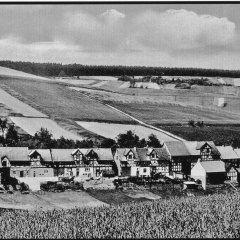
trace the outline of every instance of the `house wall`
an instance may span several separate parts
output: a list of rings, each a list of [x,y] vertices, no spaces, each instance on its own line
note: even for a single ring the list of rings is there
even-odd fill
[[[13,177],[19,177],[21,178],[28,177],[30,173],[30,166],[25,166],[27,167],[22,166],[16,167],[17,166],[12,166],[10,169],[10,176]]]
[[[137,171],[139,171],[139,176],[150,176],[151,170],[151,168],[149,167],[141,167],[137,166],[135,167],[131,167],[131,176],[137,176]]]
[[[191,177],[195,179],[195,180],[199,180],[197,179],[201,180],[203,189],[206,190],[206,173],[204,169],[201,165],[200,162],[197,162],[193,168],[191,170]]]
[[[34,167],[36,168],[31,168],[29,172],[28,177],[53,177],[54,175],[54,173],[53,168],[39,167],[38,168]]]

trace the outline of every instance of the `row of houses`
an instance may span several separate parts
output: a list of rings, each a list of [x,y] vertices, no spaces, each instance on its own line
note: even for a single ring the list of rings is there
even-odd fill
[[[231,180],[237,180],[238,170],[240,166],[240,149],[234,149],[229,146],[217,146],[211,141],[206,142],[188,141],[175,141],[171,142],[165,142],[161,148],[117,148],[114,152],[109,148],[101,148],[61,149],[35,149],[31,150],[26,147],[0,147],[0,159],[1,157],[0,168],[2,172],[8,169],[10,176],[23,178],[28,177],[48,177],[71,176],[82,178],[88,178],[100,176],[104,172],[114,172],[116,176],[150,176],[155,173],[161,173],[165,175],[180,175],[184,178],[190,175],[194,166],[199,162],[203,163],[208,162],[205,167],[211,169],[208,171],[213,171],[220,162],[224,162],[224,168],[227,175]]]

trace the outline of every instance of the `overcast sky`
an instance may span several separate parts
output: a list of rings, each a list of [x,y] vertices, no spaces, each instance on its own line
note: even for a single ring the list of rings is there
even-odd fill
[[[41,62],[50,62],[108,65],[139,65],[173,67],[197,67],[231,69],[240,69],[240,4],[165,4],[133,4],[69,5],[0,5],[0,60],[15,60]]]

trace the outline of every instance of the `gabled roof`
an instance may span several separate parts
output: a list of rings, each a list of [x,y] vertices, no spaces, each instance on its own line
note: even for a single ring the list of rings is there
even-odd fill
[[[28,148],[26,147],[0,147],[0,157],[1,159],[5,157],[7,157],[10,162],[13,161],[29,161],[28,150]]]
[[[212,153],[215,155],[220,155],[220,154],[216,146],[213,141],[199,141],[201,142],[197,142],[197,149],[201,149],[205,144],[208,144],[212,149]]]
[[[93,150],[98,156],[98,160],[102,161],[106,160],[108,161],[112,160],[113,162],[113,157],[112,153],[111,148],[94,148]]]
[[[156,152],[158,160],[169,160],[169,155],[166,149],[164,148],[136,148],[136,150],[139,161],[151,161],[151,159],[147,159],[148,156],[154,151]]]
[[[29,153],[29,157],[30,156],[36,152],[39,154],[40,154],[41,157],[43,161],[48,162],[52,162],[52,159],[51,154],[49,149],[33,149],[35,150],[31,150]]]
[[[119,157],[119,160],[122,161],[126,160],[123,158],[130,152],[128,151],[132,151],[133,152],[136,159],[138,159],[138,155],[136,151],[135,152],[134,148],[117,148],[115,154],[116,156],[116,153]]]
[[[225,165],[223,161],[202,161],[204,162],[200,162],[202,166],[207,173],[225,172],[226,171],[225,169]]]
[[[71,156],[72,150],[73,149],[52,149],[51,148],[50,153],[52,156],[53,161],[56,162],[70,162],[74,161],[73,158],[72,154]]]
[[[158,160],[164,160],[162,161],[166,160],[170,160],[170,157],[166,149],[167,148],[154,148],[155,152],[156,151],[158,158]]]
[[[165,142],[165,144],[171,156],[189,156],[190,154],[184,143],[185,142],[179,141],[168,141],[170,142]]]
[[[146,148],[137,148],[136,150],[139,162],[140,161],[150,161],[150,159],[147,159],[148,155],[148,149]]]
[[[184,143],[190,155],[199,156],[200,154],[200,150],[197,150],[198,142],[196,141],[184,141]]]
[[[240,159],[240,155],[239,157],[237,154],[231,146],[218,146],[217,148],[220,153],[221,157],[221,159]]]
[[[234,151],[237,155],[239,159],[240,157],[240,148],[236,148],[235,150],[234,148]]]

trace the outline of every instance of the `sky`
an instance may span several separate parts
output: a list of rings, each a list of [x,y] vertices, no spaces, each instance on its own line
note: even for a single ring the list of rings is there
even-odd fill
[[[89,65],[123,65],[146,66],[214,68],[219,69],[240,69],[240,4],[225,4],[221,3],[215,4],[142,4],[123,4],[38,4],[26,5],[0,4],[0,60],[43,62],[53,62],[66,64],[75,63]]]

